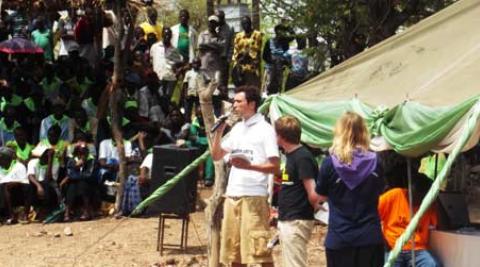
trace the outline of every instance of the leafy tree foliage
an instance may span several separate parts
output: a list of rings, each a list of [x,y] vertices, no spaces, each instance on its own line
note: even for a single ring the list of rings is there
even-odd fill
[[[286,20],[297,30],[304,33],[314,47],[310,52],[314,54],[318,60],[325,59],[330,62],[331,67],[343,61],[393,35],[402,27],[411,25],[425,18],[447,6],[456,0],[294,0],[261,0],[263,15],[268,16],[277,21]]]

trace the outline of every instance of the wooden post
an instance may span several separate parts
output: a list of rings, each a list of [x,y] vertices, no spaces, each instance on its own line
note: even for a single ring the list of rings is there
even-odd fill
[[[115,210],[116,214],[120,214],[122,212],[121,207],[121,203],[123,198],[124,186],[126,179],[127,172],[126,165],[126,161],[122,130],[120,125],[121,121],[120,104],[120,93],[124,68],[121,43],[124,35],[124,27],[123,8],[121,0],[116,0],[115,3],[114,12],[117,18],[116,24],[114,25],[117,29],[118,35],[115,41],[114,68],[111,85],[110,86],[110,95],[109,102],[111,109],[111,113],[112,119],[111,123],[113,140],[114,138],[119,157],[119,170],[117,174],[117,191],[115,203]]]
[[[221,213],[223,205],[223,196],[226,187],[225,168],[223,161],[214,161],[215,173],[215,177],[214,190],[212,196],[207,201],[207,206],[205,210],[207,236],[208,240],[207,242],[208,264],[209,267],[215,267],[220,266],[219,259],[220,261],[220,241],[221,219]],[[212,101],[212,95],[214,90],[218,87],[218,83],[215,81],[211,81],[208,85],[201,82],[201,90],[199,91],[200,105],[210,148],[212,143],[212,137],[209,133],[209,129],[211,129],[214,123],[214,113]]]
[[[260,0],[252,0],[252,24],[253,28],[260,31]]]

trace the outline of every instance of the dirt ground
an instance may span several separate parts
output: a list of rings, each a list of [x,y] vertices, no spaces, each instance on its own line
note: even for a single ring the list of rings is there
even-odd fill
[[[158,218],[124,218],[120,219],[104,218],[86,222],[60,223],[45,225],[38,223],[33,223],[26,225],[0,226],[0,266],[127,266],[167,266],[167,262],[174,266],[207,266],[205,221],[203,212],[195,212],[191,217],[188,238],[188,247],[186,252],[168,248],[161,257],[156,250],[158,223]],[[308,247],[308,266],[325,266],[325,260],[323,244],[323,237],[327,228],[321,226],[316,226]],[[180,240],[181,225],[180,221],[172,220],[167,220],[165,243],[178,244]],[[280,266],[280,249],[277,245],[274,250],[274,256],[275,266]],[[209,194],[208,190],[202,189],[201,195],[204,197]],[[64,231],[69,227],[73,235],[67,236]]]

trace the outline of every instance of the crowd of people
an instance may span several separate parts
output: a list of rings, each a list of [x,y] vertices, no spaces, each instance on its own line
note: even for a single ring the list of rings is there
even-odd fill
[[[219,84],[212,97],[215,116],[222,115],[222,100],[228,100],[228,87],[231,80],[235,86],[232,110],[243,119],[232,128],[228,137],[222,140],[225,124],[221,125],[213,135],[212,160],[227,160],[231,168],[229,173],[221,237],[221,262],[235,266],[257,263],[267,266],[273,265],[271,250],[265,246],[270,237],[270,205],[268,201],[268,174],[280,176],[281,189],[278,196],[278,225],[283,256],[283,266],[306,266],[306,249],[314,224],[314,212],[322,208],[322,202],[328,202],[330,215],[326,244],[327,266],[382,266],[385,255],[410,221],[404,214],[407,206],[405,190],[396,188],[385,193],[384,176],[376,154],[369,151],[369,134],[363,119],[355,113],[347,112],[337,123],[332,147],[320,167],[308,149],[300,143],[301,123],[295,117],[285,116],[270,124],[257,110],[264,95],[274,94],[297,86],[309,78],[308,59],[303,52],[307,42],[282,23],[274,28],[275,35],[264,42],[264,35],[253,27],[248,15],[241,19],[241,31],[237,34],[226,22],[224,11],[218,10],[208,18],[208,28],[200,33],[189,23],[190,13],[184,9],[179,12],[178,24],[172,26],[160,24],[156,8],[146,6],[145,19],[135,27],[133,40],[129,47],[124,47],[129,56],[119,103],[124,152],[127,161],[128,185],[142,197],[148,196],[153,158],[152,149],[153,145],[172,144],[192,146],[205,150],[208,146],[198,95],[202,83],[216,80]],[[45,51],[40,55],[0,55],[0,218],[7,224],[45,219],[53,210],[63,207],[63,221],[88,220],[95,216],[101,202],[114,199],[120,160],[116,142],[112,137],[111,88],[114,48],[118,36],[114,26],[117,20],[114,13],[106,8],[102,15],[102,55],[97,55],[94,39],[96,32],[92,7],[48,12],[42,0],[34,3],[34,12],[26,13],[26,7],[16,3],[4,6],[0,26],[0,42],[14,36],[31,40]],[[428,229],[436,224],[435,214],[432,210],[423,220],[415,235],[416,258],[429,266],[440,266],[427,249]],[[205,186],[214,184],[213,161],[208,160],[201,173]],[[131,199],[124,201],[123,212],[131,211],[139,199]],[[279,146],[285,157],[285,167],[281,170]],[[402,252],[399,260],[408,263],[410,254]],[[265,66],[265,75],[261,76],[263,59]],[[294,49],[289,44],[295,39],[297,44]]]

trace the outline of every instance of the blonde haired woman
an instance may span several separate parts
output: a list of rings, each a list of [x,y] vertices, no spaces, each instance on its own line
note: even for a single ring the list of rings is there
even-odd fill
[[[377,211],[378,199],[384,187],[384,182],[376,154],[368,150],[370,141],[368,129],[363,118],[354,112],[347,112],[337,121],[334,131],[333,145],[330,149],[330,155],[323,161],[317,183],[316,192],[321,195],[328,197],[329,210],[330,214],[329,221],[329,226],[325,242],[327,262],[327,267],[369,267],[384,266],[383,240],[379,216]]]

